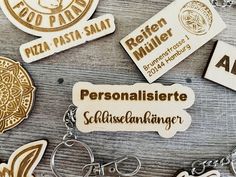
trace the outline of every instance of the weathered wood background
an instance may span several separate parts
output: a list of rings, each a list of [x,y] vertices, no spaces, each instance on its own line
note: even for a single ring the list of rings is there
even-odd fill
[[[14,150],[20,146],[29,142],[40,139],[48,139],[50,144],[42,161],[35,171],[36,177],[53,177],[49,164],[51,154],[54,148],[61,140],[66,131],[62,119],[63,115],[67,108],[72,102],[72,86],[79,81],[87,81],[96,84],[132,84],[146,81],[119,43],[119,40],[173,1],[171,0],[102,0],[94,16],[96,17],[106,13],[112,13],[116,17],[117,31],[109,36],[66,51],[32,64],[23,63],[18,51],[20,45],[36,38],[21,31],[12,25],[0,11],[0,55],[20,61],[29,72],[34,80],[37,90],[36,102],[29,119],[24,121],[20,126],[0,136],[0,161],[6,161]],[[173,139],[162,139],[155,132],[151,133],[100,133],[80,134],[80,139],[93,149],[96,160],[106,162],[126,154],[134,154],[140,157],[142,164],[142,169],[137,176],[142,177],[164,176],[169,177],[174,176],[178,169],[189,167],[192,161],[201,158],[206,159],[217,158],[225,155],[236,146],[236,93],[219,85],[201,78],[215,43],[219,39],[236,46],[236,9],[217,9],[229,28],[205,45],[157,81],[165,84],[180,83],[192,88],[196,94],[196,103],[189,111],[192,116],[192,125],[185,133],[178,133]],[[82,164],[90,163],[79,149],[63,151],[58,158],[59,167],[66,177],[78,177]],[[220,168],[223,176],[232,176],[228,167]]]

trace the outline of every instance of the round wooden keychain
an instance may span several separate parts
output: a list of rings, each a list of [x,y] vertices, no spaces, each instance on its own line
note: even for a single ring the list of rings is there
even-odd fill
[[[23,121],[23,120],[27,118],[29,113],[31,110],[33,105],[35,93],[35,87],[33,86],[33,82],[26,70],[20,65],[20,63],[4,57],[0,57],[0,134],[8,130],[13,128]]]
[[[19,50],[22,58],[25,62],[30,63],[37,61],[54,54],[85,43],[108,35],[114,32],[116,27],[115,24],[115,20],[114,16],[110,14],[106,14],[96,18],[90,19],[95,11],[99,3],[99,0],[22,0],[0,0],[0,6],[2,11],[13,25],[14,25],[21,30],[29,34],[40,37],[39,38],[20,46]]]

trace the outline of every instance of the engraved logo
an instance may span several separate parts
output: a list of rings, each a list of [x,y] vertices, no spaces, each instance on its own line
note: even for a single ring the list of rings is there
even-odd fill
[[[42,36],[44,33],[61,31],[70,27],[83,20],[88,20],[94,11],[98,3],[96,0],[3,0],[2,5],[4,7],[4,11],[9,18],[10,15],[10,20],[17,26],[30,34],[35,35]]]
[[[26,71],[21,67],[19,63],[6,58],[0,57],[0,134],[7,130],[13,128],[21,122],[26,118],[27,118],[30,111],[32,107],[33,103],[35,87],[34,87],[30,78]]]
[[[179,18],[180,22],[185,29],[189,32],[195,35],[203,35],[207,33],[210,29],[213,21],[213,15],[210,9],[203,3],[199,1],[194,0],[194,1],[189,2],[186,4],[184,6],[181,10],[179,16]]]
[[[38,3],[41,7],[51,10],[53,12],[61,11],[62,7],[63,8],[62,4],[62,0],[53,0],[55,1],[51,0],[47,1],[48,0],[37,0],[39,1],[35,3]]]

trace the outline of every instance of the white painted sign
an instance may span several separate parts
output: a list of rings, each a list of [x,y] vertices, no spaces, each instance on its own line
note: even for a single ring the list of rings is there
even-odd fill
[[[218,42],[212,57],[205,75],[205,78],[210,80],[236,91],[236,47],[233,46],[221,41],[218,41]]]
[[[160,12],[146,22],[131,33],[121,40],[121,44],[132,59],[149,82],[153,82],[179,63],[207,42],[227,27],[211,4],[208,0],[176,0]]]
[[[85,82],[78,82],[73,89],[73,103],[78,107],[76,115],[77,127],[81,132],[104,131],[157,131],[162,137],[169,138],[173,137],[178,131],[184,131],[188,129],[191,124],[191,116],[184,110],[194,105],[195,96],[193,90],[187,87],[177,84],[170,86],[165,86],[161,84],[137,84],[129,86],[125,85],[95,85]]]
[[[114,32],[115,28],[114,17],[109,14],[90,20],[89,19],[95,11],[100,0],[28,0],[1,0],[0,5],[4,13],[13,24],[21,30],[33,35],[39,36],[40,38],[23,45],[20,48],[20,52],[22,57],[25,62],[30,63],[41,59],[65,50],[82,44],[88,41],[94,40]]]

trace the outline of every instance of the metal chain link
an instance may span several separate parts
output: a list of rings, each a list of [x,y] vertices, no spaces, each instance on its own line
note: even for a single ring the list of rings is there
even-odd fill
[[[75,114],[76,114],[77,107],[73,105],[70,105],[63,118],[63,122],[64,122],[67,129],[67,132],[63,138],[64,141],[68,139],[77,139],[76,126],[76,118]]]
[[[197,161],[193,162],[192,165],[192,175],[200,175],[204,173],[207,168],[214,168],[226,166],[229,166],[232,161],[232,154],[230,154],[220,159],[213,160]]]
[[[221,8],[232,7],[234,4],[235,6],[234,0],[221,0],[219,3],[219,0],[210,0],[211,4],[212,4],[217,7],[223,7]]]

